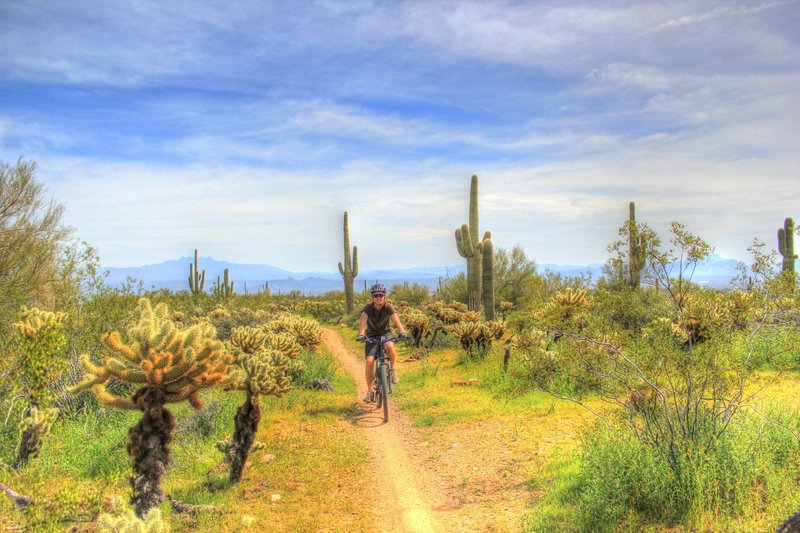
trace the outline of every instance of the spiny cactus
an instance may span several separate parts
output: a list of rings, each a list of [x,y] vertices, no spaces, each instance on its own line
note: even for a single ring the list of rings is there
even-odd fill
[[[195,248],[194,255],[194,262],[189,264],[189,284],[190,292],[195,296],[204,292],[205,274],[205,270],[199,273],[198,250]]]
[[[631,289],[638,289],[641,282],[641,273],[645,267],[647,248],[647,241],[645,236],[639,233],[635,217],[635,203],[630,201],[629,206],[628,235],[629,253],[629,281]]]
[[[231,442],[226,445],[223,451],[230,460],[230,481],[235,482],[240,481],[248,458],[254,444],[261,416],[260,395],[268,395],[281,396],[291,389],[291,377],[300,364],[296,355],[291,357],[278,350],[265,346],[267,334],[261,328],[244,327],[233,328],[230,340],[236,363],[229,367],[225,387],[229,390],[243,390],[246,394],[245,403],[240,406],[235,416],[235,429]]]
[[[98,531],[105,533],[168,533],[170,530],[169,524],[163,520],[160,509],[156,508],[147,514],[146,518],[142,519],[136,516],[133,511],[128,509],[121,513],[115,515],[107,513],[102,514],[98,517],[97,522]]]
[[[126,332],[127,343],[117,331],[102,335],[101,342],[108,352],[99,365],[93,364],[86,353],[81,357],[87,372],[85,379],[69,390],[74,394],[91,389],[100,403],[124,409],[141,410],[143,414],[138,424],[129,430],[128,453],[132,460],[135,475],[131,481],[134,494],[132,499],[138,516],[142,517],[165,498],[161,485],[161,480],[171,462],[169,444],[175,424],[174,418],[165,405],[186,400],[197,409],[204,405],[198,394],[199,390],[219,384],[224,379],[228,363],[214,329],[206,321],[181,330],[169,319],[170,313],[165,303],[152,307],[148,299],[142,298],[138,303]],[[130,397],[119,396],[106,390],[105,384],[112,379],[138,387]]]
[[[344,243],[344,265],[340,262],[338,266],[340,272],[343,277],[346,308],[345,313],[352,316],[354,303],[354,280],[358,274],[358,253],[357,246],[353,246],[352,251],[352,259],[351,261],[350,248],[349,223],[348,214],[349,213],[345,212],[343,225]]]
[[[458,254],[467,259],[467,274],[468,306],[470,310],[480,312],[482,300],[485,308],[490,300],[491,307],[485,310],[487,320],[494,319],[493,268],[493,251],[490,231],[485,232],[483,240],[479,240],[478,189],[478,175],[473,175],[471,179],[469,209],[469,223],[463,225],[455,230],[455,236]],[[487,260],[483,258],[485,244],[487,248],[486,252],[491,258]],[[484,291],[490,291],[488,297],[484,296]]]
[[[321,342],[322,328],[316,320],[306,319],[295,315],[287,314],[281,314],[272,321],[263,327],[269,332],[278,333],[287,333],[293,336],[296,341],[302,347],[313,351]]]
[[[18,468],[26,464],[30,458],[37,456],[42,446],[42,438],[49,433],[50,426],[58,413],[58,409],[49,409],[53,401],[49,390],[67,368],[68,361],[64,353],[67,343],[63,322],[65,315],[22,306],[19,315],[19,322],[14,324],[14,333],[8,345],[13,370],[8,377],[14,391],[24,398],[28,403],[23,421],[20,426],[20,440],[13,466]]]
[[[795,261],[798,257],[794,249],[794,239],[795,225],[793,219],[789,217],[785,219],[784,226],[778,230],[778,248],[779,252],[783,258],[782,263],[782,271],[787,272],[795,272]]]
[[[235,294],[234,291],[234,282],[230,281],[229,273],[229,269],[224,269],[224,276],[222,281],[218,275],[217,280],[212,290],[213,297],[221,298],[227,298]]]
[[[20,443],[17,450],[17,454],[13,466],[16,468],[26,463],[32,457],[38,456],[41,449],[43,438],[49,435],[52,425],[57,417],[59,412],[58,408],[52,408],[41,410],[34,406],[30,406],[27,415],[23,418],[19,425]]]
[[[494,259],[493,244],[491,240],[491,232],[486,230],[482,243],[482,288],[484,312],[487,321],[492,321],[495,317],[494,271]]]

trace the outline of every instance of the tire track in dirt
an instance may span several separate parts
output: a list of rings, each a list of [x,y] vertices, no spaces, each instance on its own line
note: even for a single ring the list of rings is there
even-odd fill
[[[384,424],[382,413],[374,405],[360,402],[367,390],[364,380],[364,366],[363,357],[357,357],[345,345],[337,332],[325,328],[322,338],[330,351],[356,383],[359,407],[356,419],[364,434],[373,466],[378,475],[373,478],[377,485],[374,490],[379,507],[377,530],[404,532],[433,532],[444,531],[431,509],[437,506],[439,495],[432,491],[433,484],[426,483],[424,473],[414,466],[410,459],[414,444],[409,438],[411,432],[408,421],[395,408],[391,401],[389,424]],[[373,505],[369,501],[364,505]]]

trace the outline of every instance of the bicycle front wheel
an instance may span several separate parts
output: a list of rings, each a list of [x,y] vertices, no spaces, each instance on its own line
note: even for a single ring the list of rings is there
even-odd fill
[[[379,372],[380,387],[379,398],[382,403],[384,418],[384,422],[388,422],[389,418],[388,401],[389,388],[388,369],[387,365],[381,365]]]

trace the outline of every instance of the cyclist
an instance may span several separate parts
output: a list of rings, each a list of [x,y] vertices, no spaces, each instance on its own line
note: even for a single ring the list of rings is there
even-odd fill
[[[365,336],[375,337],[385,335],[391,335],[390,321],[394,322],[399,332],[399,338],[405,338],[407,335],[397,312],[392,304],[386,302],[386,287],[379,282],[371,286],[369,290],[372,296],[372,301],[363,307],[360,317],[358,340],[364,340]],[[374,401],[374,387],[375,357],[377,350],[377,345],[368,343],[365,347],[365,374],[368,392],[363,401],[368,402]],[[388,342],[384,344],[386,352],[389,356],[391,365],[391,383],[398,383],[398,376],[395,369],[396,357],[396,351],[393,342]]]

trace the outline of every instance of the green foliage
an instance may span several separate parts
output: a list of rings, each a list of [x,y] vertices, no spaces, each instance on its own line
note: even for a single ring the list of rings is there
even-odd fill
[[[393,303],[410,305],[411,306],[422,306],[430,296],[430,290],[425,286],[418,283],[409,284],[407,281],[402,284],[393,285],[389,291],[392,297]]]
[[[778,423],[765,424],[761,415],[749,411],[736,419],[728,430],[717,439],[713,447],[703,448],[686,445],[680,449],[678,460],[683,466],[677,476],[670,459],[639,440],[625,428],[625,422],[617,421],[609,425],[599,424],[583,438],[580,475],[576,497],[582,529],[596,531],[614,531],[623,522],[638,528],[646,524],[685,524],[691,529],[699,528],[711,518],[717,521],[722,517],[731,521],[772,511],[771,505],[792,489],[800,461],[800,449],[792,433],[800,428],[800,418],[772,408],[768,417]]]
[[[41,305],[52,307],[54,303],[55,287],[59,280],[59,253],[72,231],[62,224],[63,206],[53,201],[45,201],[43,185],[35,178],[36,163],[20,159],[14,167],[0,161],[0,251],[0,292],[3,296],[0,306],[0,330],[4,333],[14,314],[23,305]]]
[[[343,276],[345,297],[345,315],[353,315],[354,295],[354,280],[358,274],[358,253],[357,246],[353,246],[352,251],[352,260],[350,253],[350,242],[348,212],[345,212],[343,224],[344,246],[344,265],[340,262],[338,266],[340,274]]]
[[[466,305],[468,300],[467,277],[465,273],[461,272],[456,274],[450,274],[446,277],[440,279],[439,287],[436,294],[437,298],[446,303],[455,302],[462,303]]]

